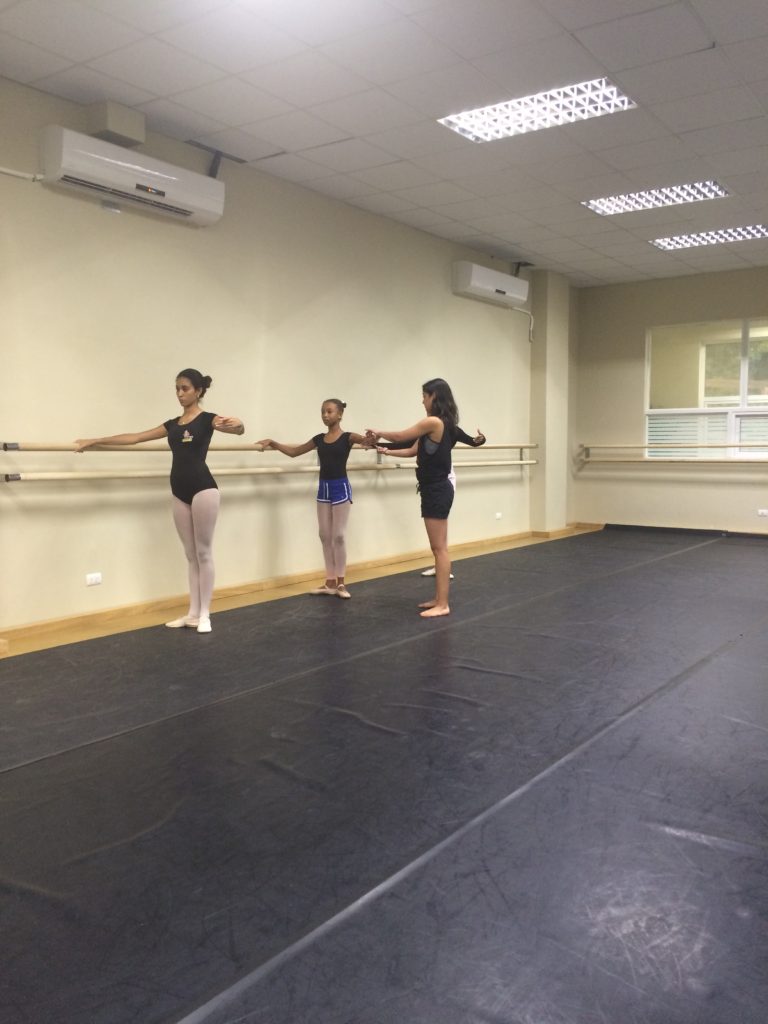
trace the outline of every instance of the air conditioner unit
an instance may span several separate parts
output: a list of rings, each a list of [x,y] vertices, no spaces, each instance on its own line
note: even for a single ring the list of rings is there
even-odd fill
[[[511,275],[506,274],[466,261],[453,262],[452,271],[452,289],[454,294],[516,309],[528,299],[528,281]]]
[[[65,186],[117,201],[128,203],[196,225],[210,225],[219,220],[223,213],[225,188],[223,182],[155,159],[125,148],[57,126],[47,126],[42,133],[42,180],[48,184]]]

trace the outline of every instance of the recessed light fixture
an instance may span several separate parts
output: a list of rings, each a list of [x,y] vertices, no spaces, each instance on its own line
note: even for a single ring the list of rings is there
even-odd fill
[[[730,194],[717,181],[705,181],[665,187],[632,193],[622,194],[583,201],[581,204],[601,215],[610,215],[726,197]]]
[[[491,106],[454,114],[437,121],[474,142],[486,142],[601,116],[634,108],[638,105],[604,77],[518,98]]]
[[[768,238],[768,227],[761,224],[721,229],[694,234],[663,237],[651,240],[651,244],[663,250],[672,250],[750,240]]]

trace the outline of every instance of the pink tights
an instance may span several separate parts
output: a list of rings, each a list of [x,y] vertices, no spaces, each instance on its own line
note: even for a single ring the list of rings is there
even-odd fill
[[[190,506],[177,498],[173,497],[173,519],[188,561],[190,600],[188,616],[192,619],[209,618],[215,573],[212,555],[212,543],[220,502],[220,491],[214,487],[196,493]]]
[[[332,581],[344,578],[346,567],[346,547],[345,536],[351,505],[348,500],[339,504],[333,505],[327,502],[317,502],[317,513],[319,529],[319,534],[323,550],[327,580]]]

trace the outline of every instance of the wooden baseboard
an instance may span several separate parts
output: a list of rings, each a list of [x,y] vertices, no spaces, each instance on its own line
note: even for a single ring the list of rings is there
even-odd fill
[[[553,539],[557,539],[573,535],[577,533],[592,532],[599,531],[604,528],[604,524],[583,523],[573,523],[561,529],[548,531],[532,531],[531,536],[536,538]]]
[[[13,654],[156,625],[185,612],[188,596],[184,594],[90,613],[40,621],[4,629],[0,638],[0,658]],[[244,583],[216,589],[211,611],[215,612],[257,603],[269,591],[268,600],[276,600],[302,593],[307,583],[323,575],[322,569]],[[545,533],[527,532],[450,546],[453,560],[471,557],[494,549],[498,550],[601,528],[590,524],[575,524],[562,530]],[[431,564],[432,554],[427,548],[418,551],[357,563],[348,567],[347,582],[354,583],[386,574],[383,570],[406,571]]]

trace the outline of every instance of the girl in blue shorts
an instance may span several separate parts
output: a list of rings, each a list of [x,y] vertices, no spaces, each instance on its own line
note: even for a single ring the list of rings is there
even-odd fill
[[[320,466],[320,475],[317,499],[317,516],[326,572],[325,583],[310,593],[349,599],[351,595],[345,585],[346,557],[346,531],[352,499],[352,492],[346,470],[349,453],[354,444],[365,444],[366,440],[362,435],[341,430],[341,422],[346,404],[338,399],[327,399],[321,405],[321,415],[326,431],[299,445],[284,444],[268,438],[257,443],[267,450],[276,450],[292,458],[317,449]]]

